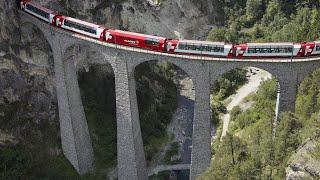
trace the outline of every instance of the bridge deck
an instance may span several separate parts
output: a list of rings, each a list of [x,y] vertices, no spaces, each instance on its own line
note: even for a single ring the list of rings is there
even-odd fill
[[[202,60],[211,61],[223,61],[232,62],[236,61],[255,62],[265,62],[284,63],[301,62],[310,61],[314,61],[319,60],[319,57],[297,58],[291,59],[293,58],[263,58],[265,59],[258,58],[260,59],[254,58],[243,58],[239,59],[235,58],[221,58],[204,56],[190,55],[172,54],[147,50],[133,47],[131,47],[120,45],[104,42],[79,34],[68,31],[51,25],[43,21],[39,20],[38,21],[42,23],[40,24],[46,28],[50,27],[54,29],[54,33],[60,33],[67,34],[75,38],[76,38],[92,42],[93,43],[102,45],[107,47],[125,50],[128,51],[132,51],[142,53],[152,54],[164,56],[174,57],[182,59]],[[21,15],[25,16],[29,16],[31,18],[36,18],[22,11],[19,11]]]

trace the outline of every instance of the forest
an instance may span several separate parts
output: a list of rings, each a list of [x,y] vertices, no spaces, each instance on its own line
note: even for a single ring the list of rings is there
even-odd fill
[[[285,112],[281,114],[276,129],[276,133],[273,135],[273,128],[275,128],[273,123],[277,84],[274,78],[263,83],[256,94],[252,95],[246,99],[254,102],[252,107],[242,112],[239,107],[235,107],[231,112],[231,126],[228,133],[221,142],[215,140],[212,145],[213,155],[213,159],[211,165],[208,170],[198,179],[285,179],[286,175],[286,169],[292,156],[297,152],[298,148],[305,144],[309,139],[316,139],[319,143],[320,129],[319,117],[320,105],[319,107],[320,70],[317,70],[304,80],[299,87],[296,103],[296,112]],[[256,0],[232,1],[223,2],[225,17],[223,25],[212,29],[208,36],[208,40],[217,41],[225,41],[234,43],[253,42],[300,42],[317,40],[320,33],[320,21],[319,9],[320,1],[296,1]],[[225,112],[220,110],[213,106],[213,111],[215,115],[217,125],[221,126],[218,115]],[[320,159],[319,152],[316,149],[312,157],[319,162]],[[241,82],[235,81],[236,84]]]
[[[320,15],[319,13],[320,1],[316,0],[287,0],[283,1],[277,0],[234,0],[224,1],[219,1],[224,10],[221,19],[221,23],[222,25],[212,29],[208,36],[208,39],[214,41],[225,41],[234,43],[253,42],[301,42],[314,40],[319,38],[320,30]]]

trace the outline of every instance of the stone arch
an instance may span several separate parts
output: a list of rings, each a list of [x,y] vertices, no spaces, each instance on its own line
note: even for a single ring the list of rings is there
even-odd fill
[[[194,86],[193,77],[184,70],[183,66],[181,66],[180,62],[169,60],[159,60],[151,59],[145,60],[145,59],[133,65],[134,69],[134,74],[136,75],[137,89],[137,96],[139,100],[139,92],[141,101],[142,94],[139,90],[139,80],[141,84],[142,81],[137,79],[137,73],[140,72],[141,74],[143,66],[144,67],[150,66],[145,65],[149,63],[153,64],[152,68],[155,68],[157,63],[165,62],[172,66],[176,73],[187,81],[187,85],[186,90],[182,93],[192,93],[187,95],[182,95],[178,91],[177,102],[178,100],[176,115],[180,114],[181,117],[176,117],[174,121],[171,119],[175,117],[170,117],[169,121],[177,127],[172,126],[170,127],[166,127],[170,133],[174,133],[176,139],[170,140],[169,145],[166,141],[166,146],[170,148],[170,143],[178,141],[178,143],[174,143],[175,145],[179,144],[179,151],[182,150],[182,160],[180,164],[191,164],[191,150],[190,146],[192,145],[190,139],[192,138],[194,113]],[[176,125],[180,123],[183,124],[186,126],[176,132],[173,132],[173,128],[181,128]],[[143,112],[141,112],[141,105],[139,106],[140,122],[142,121],[143,116]],[[142,122],[141,127],[142,135],[147,130],[143,128]],[[178,86],[181,84],[179,83],[173,86]],[[178,139],[181,139],[181,143],[179,143]],[[178,90],[176,88],[174,94]],[[152,116],[151,119],[147,119],[152,121]],[[157,98],[154,95],[153,98]],[[181,104],[185,102],[187,104]],[[164,133],[167,133],[165,129]],[[147,159],[149,159],[147,155]],[[148,70],[153,70],[149,69]]]
[[[78,70],[82,68],[86,68],[86,69],[91,65],[110,65],[114,73],[116,70],[116,54],[112,53],[113,54],[109,54],[107,50],[111,51],[110,50],[100,46],[90,43],[82,43],[82,41],[75,41],[75,43],[73,43],[64,49],[64,56],[74,56],[75,60],[74,62],[77,69]]]
[[[279,81],[279,74],[270,66],[266,64],[260,63],[245,63],[231,62],[228,64],[224,64],[220,65],[222,67],[216,67],[219,65],[214,65],[216,68],[211,68],[212,76],[211,85],[215,85],[215,81],[217,80],[225,74],[232,71],[232,70],[239,69],[250,68],[248,76],[254,77],[260,70],[267,72],[267,77],[260,75],[262,77],[256,78],[255,82],[256,81],[260,81],[260,83],[255,85],[254,87],[250,87],[250,89],[256,89],[260,86],[259,84],[267,79],[272,78],[272,77],[276,79],[276,81]],[[220,139],[224,136],[225,136],[228,128],[227,128],[229,123],[225,123],[224,126],[226,125],[227,127],[223,127],[222,137],[216,137]],[[226,107],[226,111],[229,112],[231,111],[233,107],[235,107],[233,103],[232,103],[227,106]],[[243,92],[242,95],[247,95],[251,94],[247,91],[248,92]],[[278,114],[278,109],[276,106],[275,113],[277,117]],[[278,83],[278,90],[280,89],[279,84],[281,83]],[[214,72],[217,68],[218,72]],[[228,122],[230,120],[224,119]],[[276,91],[275,94],[277,93]],[[230,117],[225,117],[228,118]]]
[[[41,36],[49,43],[52,51],[54,50],[54,42],[52,42],[52,38],[50,38],[54,35],[53,31],[53,27],[52,27],[48,24],[26,13],[22,11],[19,11],[20,22],[21,24],[21,29],[24,29],[28,24],[32,24],[40,35]]]
[[[54,51],[52,43],[46,36],[40,28],[35,24],[31,22],[23,22],[21,25],[21,30],[20,28],[21,35],[21,39],[22,45],[21,45],[15,49],[14,50],[14,51],[18,51],[21,49],[25,50],[24,54],[22,56],[26,57],[27,56],[32,57],[33,54],[39,54],[41,51],[45,53],[46,51],[48,54],[48,63],[49,67],[53,73],[54,67],[54,56],[53,58]],[[38,56],[38,61],[41,65],[41,61],[43,61],[43,58],[47,58],[44,56],[40,56],[40,59]]]
[[[301,109],[303,109],[307,112],[309,109],[310,113],[314,110],[314,106],[310,105],[310,101],[311,102],[316,105],[316,99],[314,98],[308,99],[304,99],[305,94],[306,95],[310,93],[307,91],[313,91],[311,84],[314,84],[313,80],[314,81],[316,77],[318,77],[319,72],[320,68],[320,63],[319,61],[316,61],[312,62],[304,62],[304,67],[299,70],[301,70],[299,80],[297,84],[297,98],[295,102],[295,108],[299,109],[301,114]]]
[[[218,62],[210,63],[210,67],[211,83],[218,77],[232,70],[239,68],[253,67],[258,68],[264,70],[268,72],[278,80],[279,79],[279,75],[278,68],[274,68],[274,65],[276,64],[266,63],[247,62],[242,62],[236,61],[238,62]]]
[[[110,166],[117,166],[117,132],[116,109],[115,80],[114,71],[113,73],[112,68],[110,64],[103,65],[91,64],[87,70],[83,69],[78,72],[78,79],[81,97],[87,122],[94,153],[94,167],[103,170]],[[106,174],[102,174],[107,177]],[[97,172],[102,172],[98,170]]]
[[[312,74],[320,68],[320,61],[306,61],[308,62],[304,62],[298,63],[296,65],[297,67],[295,68],[298,73],[298,83],[297,81],[298,85],[297,85],[299,88],[303,80]]]
[[[97,138],[106,138],[106,134],[100,128],[106,127],[107,130],[109,125],[116,129],[115,113],[115,77],[114,66],[104,54],[93,46],[86,44],[74,44],[66,48],[62,58],[65,74],[66,84],[71,112],[71,116],[78,125],[76,126],[82,126],[82,131],[79,135],[80,141],[76,141],[76,145],[83,148],[82,153],[80,150],[79,154],[84,154],[86,159],[84,163],[90,170],[95,156],[95,167],[106,168],[106,165],[115,165],[116,159],[105,153],[113,151],[112,155],[117,153],[115,145],[111,147],[110,151],[102,152],[101,148],[106,148],[105,142],[104,140],[98,141]],[[111,110],[103,111],[100,103],[106,103],[103,105],[110,105],[104,101],[98,101],[104,98],[110,98],[114,102],[110,106]],[[79,80],[87,79],[90,75],[91,81],[86,83],[93,82],[93,87],[87,86],[86,87],[85,82],[80,82]],[[106,83],[111,85],[109,90],[100,88]],[[117,141],[113,142],[114,138],[117,138],[116,133],[112,133],[116,137],[110,137],[112,143],[117,143]],[[93,101],[87,100],[96,98],[97,103],[91,104]],[[111,121],[106,125],[106,121],[102,121],[101,119]],[[95,113],[101,113],[101,118]],[[99,80],[100,80],[99,84],[94,82]],[[110,119],[105,117],[110,115]],[[108,97],[104,94],[107,94],[111,97]],[[91,94],[93,90],[95,94]],[[111,114],[103,114],[106,112]],[[100,122],[100,126],[96,125]],[[91,88],[97,88],[95,90]]]
[[[138,66],[143,63],[150,61],[169,62],[173,64],[178,68],[182,70],[190,77],[194,78],[194,66],[197,66],[199,63],[197,61],[193,62],[192,60],[186,60],[173,57],[166,56],[153,54],[135,53],[134,56],[135,58],[130,60],[131,66],[131,67],[133,70]]]

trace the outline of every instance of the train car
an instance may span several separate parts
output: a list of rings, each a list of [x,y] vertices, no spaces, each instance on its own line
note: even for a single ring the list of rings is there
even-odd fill
[[[93,38],[102,40],[105,39],[105,31],[107,30],[105,27],[91,23],[73,18],[64,16],[56,16],[56,21],[55,25],[58,27],[82,34]]]
[[[54,11],[41,6],[29,0],[21,0],[20,3],[20,8],[26,12],[40,19],[52,24],[53,22],[54,17],[58,14]]]
[[[167,53],[175,53],[176,46],[178,45],[179,41],[180,40],[172,39],[167,39],[165,46],[165,49]]]
[[[265,58],[272,57],[276,58],[287,57],[299,57],[320,55],[320,41],[307,42],[301,43],[249,43],[236,45],[228,44],[224,42],[212,42],[204,41],[184,40],[166,39],[165,37],[161,37],[125,31],[109,29],[92,23],[61,15],[54,11],[41,6],[29,0],[17,0],[16,2],[19,8],[28,13],[55,26],[74,32],[107,42],[114,43],[126,46],[130,46],[154,51],[171,53],[199,55],[204,56],[227,57],[234,57],[239,58],[243,57],[250,58]]]
[[[190,54],[208,56],[227,57],[232,57],[233,44],[227,44],[224,42],[213,42],[205,41],[185,40],[179,40],[177,44],[174,49],[169,51],[174,51],[174,53]],[[175,44],[174,42],[171,44]]]
[[[314,42],[309,42],[305,43],[305,56],[310,56],[319,55],[320,53],[320,41],[312,41]]]
[[[106,37],[106,41],[110,43],[120,44],[121,45],[135,47],[149,50],[161,52],[165,52],[165,46],[166,38],[162,37],[155,36],[125,31],[119,30],[107,29],[105,37]]]
[[[302,44],[294,43],[249,43],[245,44],[235,45],[234,50],[234,56],[239,58],[244,57],[250,57],[254,58],[263,57],[299,57],[304,56],[305,50],[305,46],[302,42]]]

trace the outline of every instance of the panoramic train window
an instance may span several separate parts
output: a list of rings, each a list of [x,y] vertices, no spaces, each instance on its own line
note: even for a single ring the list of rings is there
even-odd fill
[[[207,46],[206,51],[213,52],[224,52],[224,47],[222,46],[216,46],[212,45],[214,46]]]
[[[27,9],[43,17],[47,19],[49,19],[49,13],[43,11],[29,4],[27,4],[26,9]]]
[[[190,45],[191,46],[191,50],[197,50],[197,45],[192,45],[194,44]]]
[[[186,46],[186,50],[193,50],[193,45],[187,44]]]
[[[178,49],[180,49],[184,50],[186,47],[186,45],[184,44],[179,44],[178,47]]]
[[[291,53],[293,52],[293,48],[288,46],[284,47],[252,47],[248,48],[248,52],[249,54],[262,53]]]
[[[70,21],[66,20],[64,21],[64,25],[70,27],[84,31],[92,34],[96,34],[97,32],[96,30],[86,26]]]
[[[212,52],[222,52],[223,54],[224,50],[224,47],[222,46],[218,46],[212,45],[214,46],[195,44],[179,44],[178,47],[178,49],[185,50],[203,51]]]
[[[202,46],[200,45],[194,45],[196,51],[202,51]]]
[[[147,45],[156,46],[160,45],[159,44],[159,40],[155,39],[146,39],[145,42]]]

